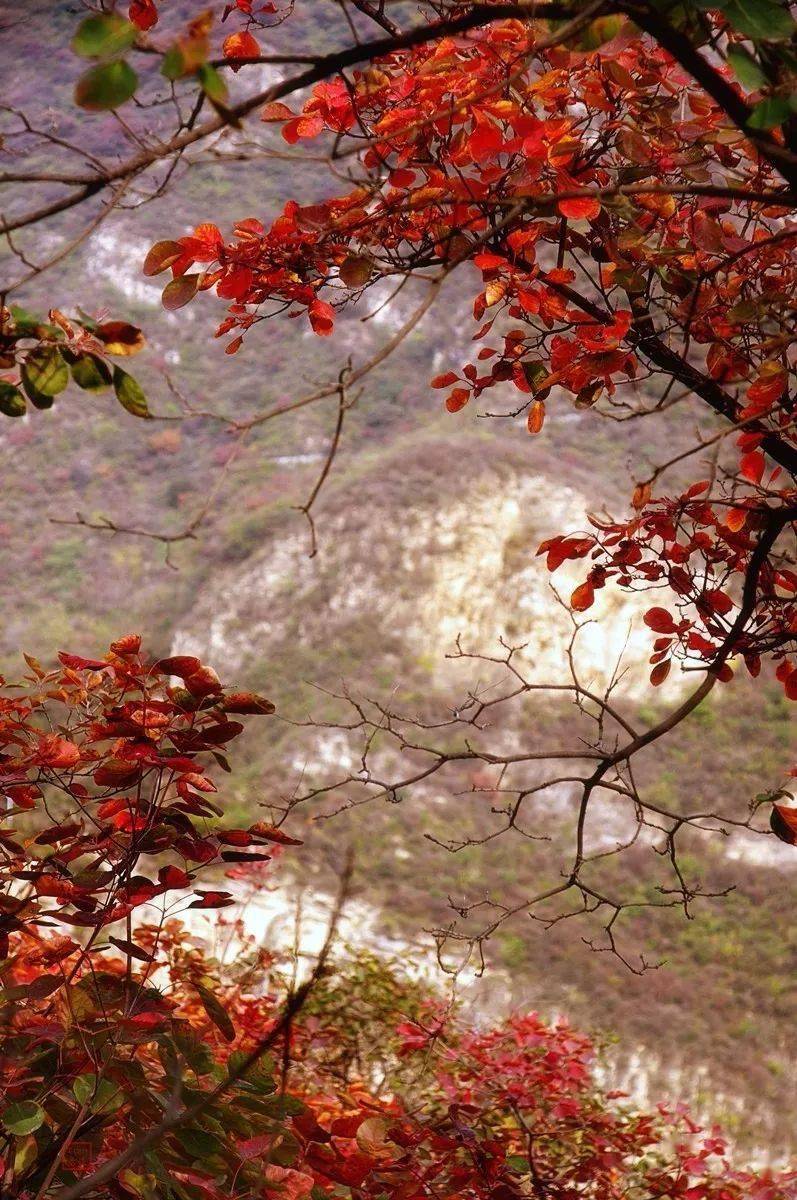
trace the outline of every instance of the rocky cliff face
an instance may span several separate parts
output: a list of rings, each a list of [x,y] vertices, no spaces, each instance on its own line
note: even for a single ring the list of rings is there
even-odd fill
[[[414,461],[408,464],[401,454],[387,456],[361,477],[336,487],[329,514],[320,519],[320,554],[310,559],[306,531],[299,523],[272,533],[241,563],[219,572],[200,593],[174,639],[175,652],[200,654],[232,676],[251,664],[253,657],[272,656],[298,636],[324,658],[334,658],[334,645],[350,637],[353,627],[369,626],[385,651],[384,671],[395,670],[397,684],[408,663],[423,662],[442,683],[450,672],[445,659],[458,639],[469,651],[501,655],[500,641],[528,646],[524,658],[534,681],[561,683],[567,679],[567,651],[574,625],[556,594],[566,599],[584,573],[584,564],[566,564],[551,578],[535,552],[544,536],[586,527],[587,499],[576,489],[519,468],[503,469],[491,460],[487,442],[482,449],[480,473],[469,476],[467,488],[458,488],[460,469],[473,471],[475,454],[466,441],[442,439],[413,448]],[[628,670],[623,684],[627,693],[640,694],[650,640],[640,625],[645,599],[607,589],[600,596],[576,642],[576,659],[584,681],[605,685],[620,661]],[[418,476],[427,484],[438,462],[437,493],[417,489]]]

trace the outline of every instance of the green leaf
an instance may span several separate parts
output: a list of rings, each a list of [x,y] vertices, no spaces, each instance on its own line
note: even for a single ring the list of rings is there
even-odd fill
[[[72,50],[82,58],[110,58],[123,53],[135,42],[137,31],[135,24],[117,14],[110,13],[90,16],[82,21],[71,43]]]
[[[133,377],[116,365],[113,372],[113,385],[117,398],[122,406],[133,415],[140,418],[149,418],[150,414],[145,394],[139,384]]]
[[[787,102],[778,97],[768,97],[755,106],[747,123],[748,128],[762,131],[766,131],[781,125],[790,115],[790,108]]]
[[[110,386],[112,379],[111,372],[107,364],[101,359],[95,355],[87,352],[76,356],[71,365],[72,376],[75,383],[84,390],[93,391],[98,391]]]
[[[273,1095],[266,1098],[263,1103],[263,1107],[270,1117],[283,1121],[286,1117],[299,1115],[306,1110],[302,1102],[293,1097],[284,1095]],[[275,1090],[277,1085],[275,1081]]]
[[[733,27],[746,36],[754,40],[769,41],[789,40],[797,27],[786,6],[776,0],[725,0],[719,7]]]
[[[25,389],[29,399],[35,408],[42,411],[50,410],[53,407],[54,397],[37,392],[28,383]]]
[[[31,351],[22,367],[22,380],[28,394],[33,401],[34,397],[28,389],[28,384],[33,393],[51,397],[57,395],[67,387],[69,380],[69,371],[66,362],[58,349],[53,346],[42,346]]]
[[[625,23],[626,18],[621,15],[614,14],[594,19],[581,34],[578,39],[579,49],[588,50],[593,50],[597,49],[617,36]]]
[[[543,400],[549,396],[550,392],[550,388],[544,388],[540,390],[540,384],[548,376],[549,372],[545,364],[539,361],[524,360],[521,365],[526,381],[532,390],[536,398]]]
[[[194,1072],[198,1076],[207,1074],[213,1069],[214,1061],[210,1048],[202,1042],[198,1035],[187,1022],[174,1022],[174,1038],[176,1046]]]
[[[226,1010],[216,996],[207,988],[200,984],[194,984],[206,1013],[209,1018],[216,1026],[227,1041],[233,1041],[235,1037],[235,1027]]]
[[[123,59],[94,66],[80,78],[75,89],[75,102],[81,107],[90,111],[106,111],[118,108],[132,97],[138,84],[138,77],[132,67]]]
[[[210,63],[202,63],[197,70],[197,75],[202,89],[209,99],[216,103],[225,104],[228,98],[228,89],[225,81],[216,69]]]
[[[40,318],[19,306],[12,305],[10,311],[18,334],[31,336],[36,335],[38,331],[44,323]]]
[[[751,91],[757,90],[766,85],[767,81],[765,74],[754,58],[738,45],[730,48],[727,54],[727,60],[739,82],[747,89]]]
[[[96,1074],[85,1074],[76,1078],[71,1086],[78,1103],[82,1106],[87,1105],[90,1111],[94,1113],[115,1111],[123,1104],[124,1097],[119,1087],[106,1079],[98,1080]]]
[[[125,1187],[134,1192],[145,1200],[155,1200],[157,1193],[157,1181],[154,1175],[137,1173],[128,1168],[121,1173],[120,1180]]]
[[[25,1136],[37,1130],[43,1123],[45,1119],[45,1112],[35,1101],[23,1100],[11,1104],[4,1110],[0,1119],[4,1127],[11,1133],[17,1136]]]
[[[177,1139],[190,1156],[195,1159],[207,1159],[208,1156],[219,1153],[224,1149],[224,1143],[214,1134],[198,1128],[184,1127],[176,1132]]]
[[[161,69],[161,73],[167,80],[174,81],[180,78],[185,72],[185,62],[179,46],[174,45],[165,53]]]
[[[293,1166],[297,1161],[300,1151],[300,1145],[295,1136],[286,1129],[279,1140],[274,1145],[270,1153],[271,1160],[278,1165],[288,1167]]]
[[[20,417],[25,415],[27,408],[25,398],[19,388],[5,381],[0,381],[0,413],[10,417]]]
[[[249,1085],[257,1092],[263,1095],[272,1095],[277,1089],[277,1084],[274,1074],[276,1068],[273,1060],[269,1055],[264,1055],[248,1068],[239,1079],[239,1083],[244,1083]],[[227,1064],[227,1069],[230,1076],[236,1075],[246,1061],[248,1054],[243,1051],[234,1051],[229,1057]]]
[[[14,1158],[14,1174],[18,1176],[23,1175],[37,1161],[39,1154],[39,1148],[35,1138],[31,1136],[27,1136],[24,1140],[19,1143],[15,1151]]]

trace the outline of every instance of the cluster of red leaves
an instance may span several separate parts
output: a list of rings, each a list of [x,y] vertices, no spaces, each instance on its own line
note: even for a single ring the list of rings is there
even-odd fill
[[[244,331],[260,318],[248,310],[252,303],[263,303],[272,296],[279,295],[284,310],[295,304],[305,307],[316,334],[327,335],[333,331],[334,311],[331,305],[317,296],[317,288],[306,279],[310,262],[315,273],[325,273],[325,261],[320,251],[314,259],[313,247],[318,243],[317,233],[302,222],[298,205],[290,203],[268,233],[260,222],[252,218],[241,221],[235,226],[236,244],[234,253],[226,251],[220,232],[215,225],[205,223],[196,228],[191,236],[155,243],[144,264],[145,274],[152,276],[170,268],[174,277],[163,291],[163,304],[171,310],[189,302],[200,288],[206,290],[215,286],[218,296],[230,301],[230,316],[219,328],[218,337],[236,328]],[[241,345],[240,335],[227,345],[227,353],[234,353]],[[260,267],[266,246],[270,270],[264,273]],[[209,264],[201,274],[189,270],[197,264]]]
[[[216,1200],[358,1196],[362,1200],[430,1200],[441,1195],[479,1200],[519,1200],[528,1194],[615,1200],[630,1195],[692,1200],[795,1200],[796,1176],[740,1173],[729,1165],[721,1138],[701,1133],[682,1113],[633,1114],[599,1091],[592,1073],[594,1052],[589,1040],[562,1023],[550,1026],[529,1015],[487,1032],[461,1028],[434,998],[395,1008],[397,988],[386,989],[377,1035],[397,1069],[414,1058],[412,1096],[374,1094],[354,1026],[339,1001],[358,985],[327,977],[307,1014],[284,1027],[268,1055],[259,1052],[279,1023],[284,982],[277,957],[233,930],[241,949],[224,969],[170,912],[169,892],[191,907],[224,907],[226,892],[193,890],[199,867],[263,860],[262,846],[296,841],[262,824],[232,830],[220,823],[206,764],[226,765],[222,749],[242,731],[230,715],[272,712],[263,697],[224,690],[214,672],[189,655],[148,661],[136,636],[127,636],[99,660],[62,653],[60,670],[47,672],[31,657],[24,687],[7,686],[0,697],[0,778],[7,805],[0,841],[3,1011],[0,1058],[4,1084],[0,1120],[0,1181],[8,1200],[43,1199],[77,1187],[82,1195],[120,1200]],[[133,910],[158,899],[164,911],[154,923]],[[177,1113],[174,1123],[144,1144],[166,1113]],[[107,1179],[93,1176],[120,1155]]]
[[[654,651],[654,682],[662,682],[673,649],[710,661],[728,625],[766,504],[794,504],[796,490],[765,464],[775,442],[791,455],[797,445],[790,394],[796,390],[789,315],[797,279],[794,243],[797,230],[786,209],[744,196],[781,185],[773,168],[679,64],[622,16],[596,20],[580,39],[562,47],[544,22],[508,20],[383,56],[359,71],[318,84],[299,112],[271,103],[261,117],[279,123],[289,144],[328,134],[359,154],[363,180],[355,190],[307,207],[291,201],[269,229],[253,218],[239,223],[230,242],[210,226],[152,251],[149,270],[171,268],[176,277],[166,288],[165,302],[212,287],[231,304],[218,334],[235,334],[227,349],[233,353],[252,324],[279,312],[307,314],[317,334],[330,334],[336,311],[385,274],[471,262],[483,277],[473,303],[477,360],[433,379],[453,413],[498,384],[514,384],[531,433],[541,431],[554,386],[580,408],[621,401],[621,391],[654,376],[679,389],[678,365],[687,360],[725,417],[739,424],[737,469],[723,482],[718,505],[696,501],[693,493],[652,503],[648,488],[632,520],[601,529],[599,560],[573,600],[581,611],[610,577],[626,585],[672,583],[680,604],[694,609]],[[773,564],[761,577],[758,602],[741,648],[752,669],[773,648],[789,695],[796,689],[793,575]],[[730,46],[745,41],[719,13],[709,18]],[[739,196],[689,194],[700,185],[734,189]]]
[[[740,607],[736,580],[746,576],[766,516],[751,502],[734,505],[710,503],[705,498],[710,482],[704,481],[692,485],[681,498],[646,502],[644,509],[625,522],[591,520],[596,533],[578,537],[555,537],[544,542],[537,553],[546,554],[548,569],[554,571],[565,561],[590,557],[595,561],[584,583],[575,590],[570,600],[575,611],[583,611],[593,604],[596,591],[613,578],[624,588],[645,590],[665,583],[675,596],[675,615],[669,607],[653,606],[645,614],[645,623],[657,636],[653,645],[651,682],[657,686],[667,677],[674,656],[697,663],[713,661],[727,641]],[[793,660],[797,631],[797,573],[788,565],[767,557],[758,577],[752,618],[738,634],[734,647],[752,676],[760,674],[762,655],[768,654],[777,664],[775,673],[789,699],[797,700],[797,666]],[[717,675],[723,683],[732,679],[732,668],[725,662]]]
[[[8,689],[0,699],[0,786],[7,805],[0,837],[4,857],[0,869],[0,954],[7,954],[9,934],[55,924],[100,931],[166,892],[192,887],[198,869],[214,864],[268,859],[264,849],[273,839],[271,828],[258,823],[245,830],[217,826],[222,810],[212,797],[217,788],[207,774],[207,759],[225,767],[224,749],[245,727],[233,715],[273,713],[273,704],[256,694],[225,691],[214,671],[190,655],[150,661],[142,653],[138,635],[115,641],[105,659],[89,659],[61,652],[59,670],[47,672],[31,657],[25,691]],[[228,902],[224,892],[199,892],[194,906],[219,907]],[[141,857],[166,859],[155,878],[137,872]]]
[[[247,24],[258,23],[265,17],[272,16],[278,12],[278,6],[270,0],[232,0],[224,5],[222,21],[235,12],[247,19]],[[128,18],[142,32],[147,32],[158,23],[160,16],[159,8],[164,0],[131,0],[128,7]],[[231,35],[226,39],[223,52],[227,58],[246,57],[254,57],[260,53],[259,44],[246,27],[241,33]]]

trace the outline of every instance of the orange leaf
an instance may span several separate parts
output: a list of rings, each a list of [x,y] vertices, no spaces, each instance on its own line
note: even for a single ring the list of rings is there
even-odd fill
[[[760,450],[752,450],[742,455],[740,462],[740,472],[743,477],[755,485],[759,485],[763,476],[765,464],[764,453]]]
[[[568,218],[576,220],[584,219],[593,220],[600,214],[600,202],[593,197],[580,197],[557,201],[560,214]]]
[[[529,434],[537,434],[542,430],[545,417],[545,403],[541,400],[537,399],[532,402],[529,409],[527,420],[527,426]]]
[[[311,325],[315,333],[320,336],[329,336],[333,332],[335,312],[332,306],[328,303],[316,298],[309,307],[308,311]]]
[[[573,591],[570,601],[572,608],[576,611],[584,611],[591,607],[594,602],[594,587],[591,581],[587,580]]]
[[[446,400],[446,407],[449,412],[454,413],[460,410],[467,404],[470,397],[470,392],[465,388],[455,388],[449,395]]]
[[[80,761],[81,755],[79,748],[72,742],[53,734],[46,734],[40,738],[36,760],[41,765],[59,769],[70,768],[74,766]]]
[[[261,120],[264,122],[279,122],[292,119],[295,115],[288,106],[280,102],[270,102],[265,105],[261,111]]]
[[[260,46],[256,38],[247,31],[241,31],[230,35],[223,41],[222,52],[225,58],[232,59],[243,59],[259,57],[261,52]]]
[[[646,506],[650,499],[652,490],[650,483],[644,483],[636,485],[632,497],[632,505],[636,510],[640,510]]]

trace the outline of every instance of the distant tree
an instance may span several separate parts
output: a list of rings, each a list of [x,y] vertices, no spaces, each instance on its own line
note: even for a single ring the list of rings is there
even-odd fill
[[[593,1198],[597,1200],[794,1200],[796,1175],[734,1168],[718,1130],[701,1130],[684,1111],[635,1112],[595,1083],[593,1045],[562,1021],[548,1026],[532,1013],[487,1031],[469,1028],[444,1003],[371,957],[336,962],[329,954],[347,878],[326,944],[308,976],[291,984],[292,962],[230,927],[238,949],[225,967],[178,918],[186,908],[221,909],[233,899],[214,879],[200,890],[197,875],[214,867],[237,875],[262,868],[266,848],[293,840],[261,823],[244,830],[227,828],[206,767],[242,730],[231,714],[270,712],[263,698],[227,691],[211,670],[186,656],[151,662],[141,652],[139,639],[128,635],[97,660],[61,653],[61,668],[47,672],[32,658],[22,685],[4,684],[0,701],[0,783],[9,805],[0,838],[0,918],[3,930],[0,1002],[0,1184],[4,1200],[251,1200],[270,1197],[411,1200],[459,1195],[478,1200]],[[362,1006],[367,1010],[369,1037],[363,1042]]]
[[[572,405],[620,422],[666,413],[677,449],[666,447],[654,469],[639,463],[627,511],[618,519],[593,518],[589,530],[560,532],[538,547],[552,572],[567,560],[584,561],[584,577],[569,599],[573,614],[588,611],[598,590],[610,585],[650,595],[651,685],[661,686],[675,661],[700,677],[696,688],[661,719],[643,728],[573,678],[572,693],[599,728],[589,748],[512,755],[471,744],[457,752],[417,743],[381,712],[374,720],[401,748],[432,756],[422,770],[370,790],[381,795],[424,779],[454,757],[508,766],[519,761],[580,759],[578,803],[573,864],[556,892],[579,891],[585,906],[619,906],[584,883],[585,833],[592,798],[606,791],[661,828],[682,902],[694,895],[675,863],[675,836],[685,826],[716,827],[713,814],[663,809],[640,797],[631,768],[635,755],[676,728],[733,670],[774,671],[789,700],[797,699],[795,343],[794,313],[797,180],[797,24],[782,0],[530,2],[436,0],[408,7],[379,0],[342,0],[352,39],[322,56],[268,53],[269,27],[288,19],[301,32],[301,6],[237,2],[220,13],[231,29],[214,58],[212,14],[202,12],[188,25],[170,5],[138,0],[128,10],[99,11],[79,24],[72,48],[90,61],[74,98],[87,112],[124,110],[139,127],[119,126],[137,145],[128,158],[91,161],[81,172],[40,164],[46,134],[22,127],[34,164],[5,172],[4,181],[47,189],[46,203],[15,205],[2,226],[14,250],[18,234],[86,204],[120,204],[129,186],[163,189],[189,149],[216,138],[236,144],[238,126],[251,114],[277,125],[291,146],[325,135],[335,194],[311,206],[291,198],[271,226],[245,214],[229,237],[209,222],[153,245],[143,269],[150,276],[171,271],[162,299],[169,310],[212,290],[230,306],[218,330],[233,354],[256,325],[280,313],[307,320],[319,336],[332,334],[337,313],[379,282],[417,277],[430,286],[425,311],[445,278],[457,269],[474,294],[476,361],[451,366],[431,381],[453,414],[500,384],[518,393],[506,410],[539,436],[551,405]],[[18,415],[29,400],[42,406],[73,377],[84,388],[114,382],[122,404],[143,417],[147,403],[128,376],[105,366],[105,353],[136,347],[137,332],[52,316],[49,328],[12,309],[5,315],[4,410]],[[301,70],[241,99],[227,89],[227,71],[295,63]],[[279,407],[281,413],[333,394],[345,412],[346,386],[367,364],[320,391]],[[689,486],[668,490],[667,472],[698,456],[710,460]],[[146,126],[169,93],[181,117],[167,136]],[[771,808],[774,832],[794,843],[797,823],[787,805]],[[507,826],[515,825],[529,786],[508,783]],[[694,401],[712,421],[692,441],[684,432]],[[469,734],[487,706],[473,697],[461,714]],[[530,691],[506,652],[514,696]],[[273,411],[230,424],[240,433]],[[776,785],[761,795],[780,802],[785,792]]]

